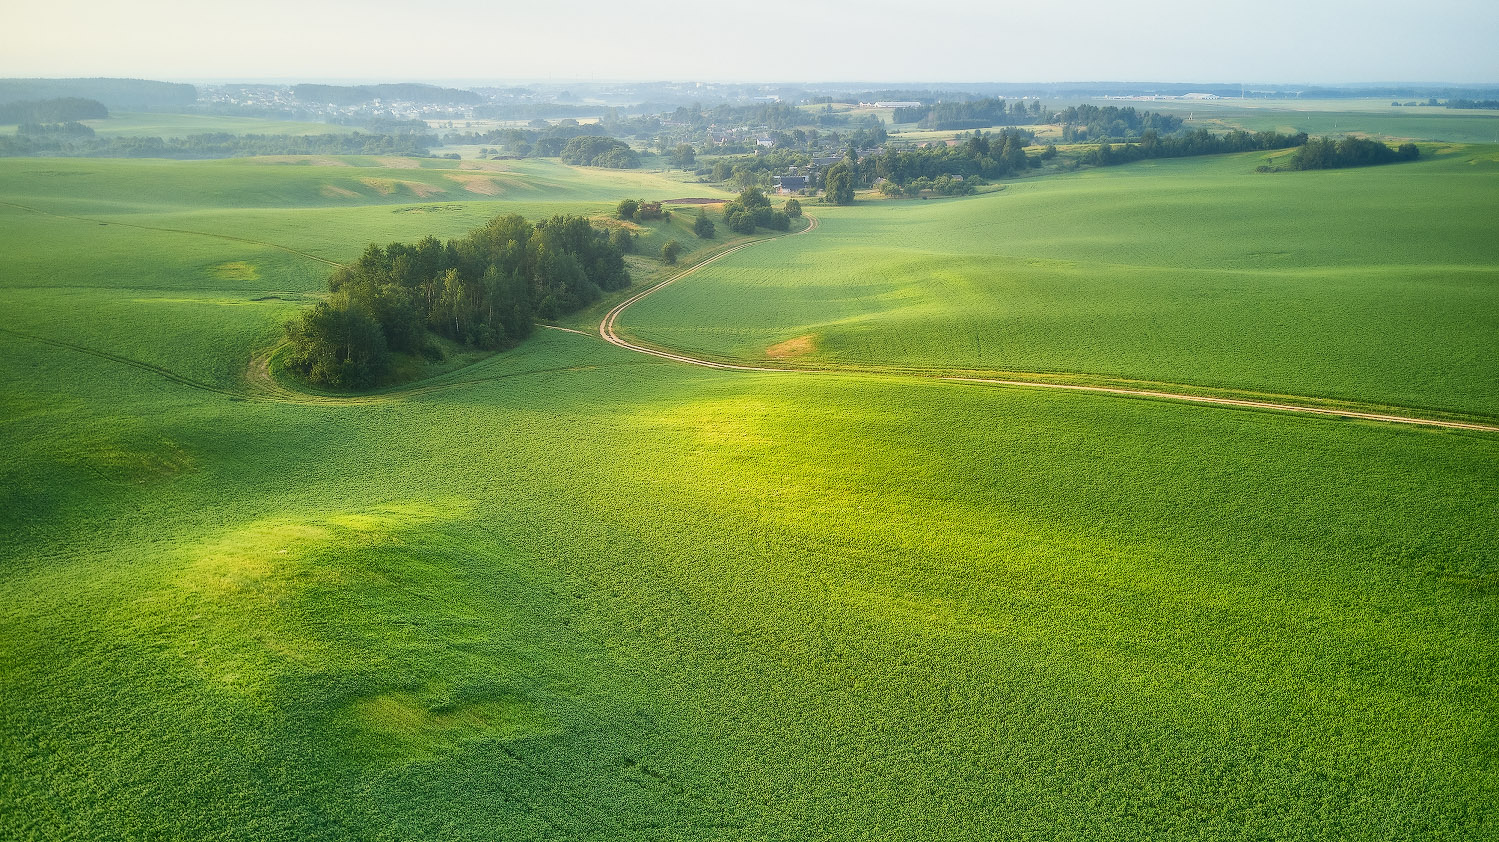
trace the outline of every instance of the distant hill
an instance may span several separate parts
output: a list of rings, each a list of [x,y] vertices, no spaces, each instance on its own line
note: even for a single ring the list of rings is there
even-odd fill
[[[337,105],[355,105],[378,99],[385,101],[397,101],[439,105],[454,104],[479,104],[485,101],[481,95],[469,90],[447,88],[417,83],[383,84],[351,86],[340,86],[320,84],[300,84],[293,86],[293,92],[297,99],[307,103],[329,103]]]
[[[94,100],[114,110],[158,109],[194,105],[198,98],[194,85],[146,80],[113,78],[74,78],[52,79],[0,78],[0,104],[23,101],[36,101],[75,98]]]

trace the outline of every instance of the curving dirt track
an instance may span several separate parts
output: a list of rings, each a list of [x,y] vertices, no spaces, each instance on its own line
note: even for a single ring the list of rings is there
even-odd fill
[[[1458,430],[1499,433],[1499,425],[1315,405],[1309,397],[1302,403],[1204,395],[1155,389],[1140,389],[1061,382],[1042,378],[1020,380],[995,377],[959,377],[935,371],[904,370],[897,372],[881,372],[886,375],[1005,387],[1055,389],[1125,397],[1168,400],[1199,404],[1327,416]],[[867,370],[830,366],[797,368],[735,364],[704,359],[660,348],[646,346],[620,337],[618,330],[618,319],[631,305],[721,259],[742,250],[780,237],[775,237],[742,244],[714,255],[680,273],[631,296],[610,310],[600,323],[599,334],[604,340],[624,349],[681,363],[722,370],[811,374],[824,373],[872,373]],[[788,236],[805,234],[817,229],[818,219],[808,214],[809,227]]]

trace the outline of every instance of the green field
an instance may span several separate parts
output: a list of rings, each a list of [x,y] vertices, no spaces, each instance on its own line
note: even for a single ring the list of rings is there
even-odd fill
[[[1422,162],[1396,167],[1316,173],[1255,173],[1264,155],[1162,161],[1013,183],[1001,193],[960,201],[886,201],[846,210],[816,209],[824,224],[814,237],[800,237],[744,252],[632,308],[623,322],[624,330],[647,341],[723,358],[768,361],[778,344],[801,338],[812,345],[797,363],[1066,373],[1318,397],[1499,416],[1499,240],[1491,236],[1499,204],[1499,151],[1489,146],[1443,149]]]
[[[1189,126],[1219,129],[1239,128],[1250,131],[1306,132],[1313,135],[1335,135],[1352,134],[1396,140],[1436,141],[1458,143],[1499,143],[1499,111],[1393,106],[1388,99],[1322,100],[1240,100],[1227,98],[1220,100],[1195,102],[1173,101],[1123,103],[1116,101],[1097,104],[1132,105],[1140,109],[1170,113],[1189,119]]]
[[[658,360],[577,335],[542,329],[519,348],[391,394],[346,399],[267,388],[247,368],[323,287],[329,268],[375,241],[458,235],[498,212],[606,214],[619,198],[714,195],[666,176],[507,161],[503,171],[389,167],[378,161],[0,161],[0,426],[0,839],[1473,839],[1497,836],[1499,436],[1135,399],[939,383],[881,371],[899,367],[1022,369],[1328,397],[1495,417],[1495,147],[1462,147],[1414,164],[1332,173],[1255,174],[1253,156],[1153,163],[1024,181],[990,197],[817,208],[818,230],[734,253],[633,306],[621,326],[635,337],[725,358],[763,360],[768,346],[811,335],[808,352],[780,362],[874,368],[839,374],[721,372]],[[679,235],[691,210],[645,240]]]

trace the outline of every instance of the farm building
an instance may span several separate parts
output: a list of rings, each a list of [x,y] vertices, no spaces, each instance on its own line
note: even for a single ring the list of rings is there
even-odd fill
[[[803,175],[786,175],[774,177],[774,185],[777,192],[783,194],[798,192],[807,188],[807,177]]]

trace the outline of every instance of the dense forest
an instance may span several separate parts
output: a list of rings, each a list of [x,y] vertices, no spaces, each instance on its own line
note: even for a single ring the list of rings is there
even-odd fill
[[[516,343],[530,334],[533,318],[554,318],[595,301],[606,291],[625,288],[630,282],[620,251],[583,216],[554,216],[535,225],[515,214],[498,217],[464,237],[444,243],[430,236],[415,244],[370,245],[354,264],[337,269],[328,282],[332,295],[286,328],[291,347],[285,365],[316,384],[346,389],[376,386],[389,375],[393,352],[441,357],[430,333],[477,348],[494,349]]]
[[[192,84],[162,82],[149,80],[113,78],[31,78],[27,79],[9,78],[0,80],[0,103],[68,98],[81,98],[95,100],[112,109],[121,110],[181,109],[193,107],[197,103],[198,91]]]
[[[103,119],[109,116],[108,109],[101,103],[95,100],[77,97],[65,97],[45,100],[11,102],[0,105],[0,124],[26,124],[63,123],[91,119]]]

